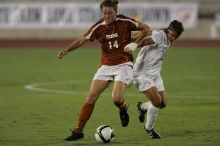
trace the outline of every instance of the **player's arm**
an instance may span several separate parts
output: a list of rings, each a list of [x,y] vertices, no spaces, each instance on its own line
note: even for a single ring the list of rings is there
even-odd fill
[[[140,30],[140,32],[135,36],[134,36],[133,40],[134,38],[134,42],[138,44],[142,42],[141,41],[144,37],[149,36],[152,34],[152,31],[151,31],[149,26],[141,22],[139,22],[138,30]]]
[[[67,53],[76,49],[83,45],[87,40],[85,37],[81,37],[75,40],[69,45],[61,51],[59,52],[57,56],[59,59],[63,58],[63,55],[64,57]]]
[[[152,45],[156,43],[155,42],[152,38],[153,37],[145,37],[141,42],[139,45],[140,47],[148,45]]]
[[[147,36],[149,37],[146,37],[143,39],[142,40],[138,45],[138,47],[143,47],[144,46],[151,45],[155,44],[155,41],[151,38],[153,37]],[[138,48],[136,46],[132,46],[135,44],[131,43],[127,45],[128,46],[124,48],[124,51],[128,53],[132,53],[135,49],[132,48]]]
[[[149,26],[141,22],[139,22],[138,30],[142,30],[132,39],[135,40],[131,43],[130,43],[124,47],[124,51],[128,53],[130,53],[134,51],[142,42],[142,39],[147,36],[150,36],[152,33],[152,31],[151,31]]]
[[[146,37],[143,39],[142,40],[139,44],[135,43],[129,43],[129,44],[125,46],[124,51],[130,54],[134,51],[135,51],[137,47],[143,47],[143,46],[155,44],[154,40],[150,37],[148,37],[150,36]]]

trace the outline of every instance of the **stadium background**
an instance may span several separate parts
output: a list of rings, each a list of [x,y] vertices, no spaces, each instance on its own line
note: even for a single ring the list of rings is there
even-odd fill
[[[143,124],[139,123],[137,117],[136,102],[146,100],[144,96],[137,93],[132,87],[127,90],[125,96],[126,101],[129,105],[130,121],[128,128],[121,127],[117,109],[114,107],[110,97],[112,85],[107,89],[96,104],[95,110],[85,129],[85,140],[74,142],[64,142],[63,140],[69,133],[69,129],[76,125],[76,118],[81,105],[85,99],[92,77],[99,66],[100,56],[100,51],[98,43],[89,43],[81,48],[67,55],[62,60],[58,60],[56,56],[60,50],[85,31],[87,27],[65,27],[62,25],[58,27],[26,26],[23,24],[16,24],[16,15],[12,16],[15,20],[11,24],[7,24],[9,16],[16,14],[22,9],[14,9],[2,8],[2,5],[9,4],[19,5],[24,4],[32,5],[40,3],[40,8],[49,4],[53,5],[56,4],[61,6],[67,4],[99,4],[101,0],[0,0],[0,146],[67,146],[74,145],[97,146],[94,136],[95,128],[103,124],[109,124],[116,130],[116,139],[109,145],[122,146],[198,146],[215,146],[220,145],[220,119],[219,115],[220,111],[220,70],[219,66],[220,60],[220,46],[219,23],[220,23],[219,12],[220,0],[120,0],[119,9],[122,3],[131,3],[135,5],[142,4],[150,5],[156,2],[159,5],[174,3],[174,4],[183,3],[197,4],[198,8],[194,27],[187,28],[181,37],[168,52],[162,71],[162,75],[165,84],[168,100],[168,105],[166,109],[160,111],[158,118],[155,124],[156,129],[160,132],[162,139],[158,141],[154,141],[148,138],[143,128]],[[24,20],[32,20],[31,14],[32,10],[24,12]],[[58,13],[55,20],[62,20],[62,13]],[[82,20],[88,20],[85,15]],[[39,15],[34,15],[35,19]],[[136,56],[138,51],[133,54]]]
[[[188,3],[189,5],[196,4],[198,8],[197,12],[194,26],[187,28],[183,35],[179,41],[181,45],[190,45],[191,42],[193,46],[194,45],[209,46],[213,46],[217,43],[219,46],[219,24],[220,14],[219,10],[220,0],[208,0],[210,1],[202,0],[171,0],[167,1],[151,0],[138,0],[134,1],[130,0],[121,0],[120,3],[127,3],[136,4],[140,3],[140,5],[144,3],[146,5],[154,3],[162,5],[167,3],[169,4],[184,3]],[[0,48],[9,47],[13,47],[13,45],[17,46],[21,45],[23,47],[27,46],[38,47],[42,47],[47,44],[47,46],[56,47],[62,47],[73,39],[81,35],[85,31],[87,27],[80,27],[80,23],[77,28],[71,27],[67,27],[60,25],[56,28],[48,26],[46,27],[38,27],[34,26],[30,28],[28,27],[16,27],[16,25],[13,27],[2,27],[0,24]],[[82,1],[74,0],[66,0],[62,1],[56,0],[0,0],[1,4],[7,3],[24,4],[29,3],[33,4],[38,3],[43,6],[45,4],[53,4],[62,5],[70,3],[71,4],[85,4],[89,3],[91,4],[95,3],[99,4],[100,0],[80,0]],[[62,22],[63,17],[65,17],[61,11],[57,13],[57,23]],[[1,18],[2,22],[5,19],[4,16],[9,15],[4,13],[3,9],[2,7],[1,14]],[[90,15],[83,15],[84,19],[90,19]],[[163,20],[160,21],[154,24],[160,24]],[[185,40],[190,41],[186,43]],[[191,41],[195,39],[197,41]],[[31,13],[30,11],[26,13]],[[155,27],[154,25],[151,27]],[[16,41],[20,40],[20,42]],[[187,12],[190,13],[190,11]],[[148,23],[148,21],[145,22]]]

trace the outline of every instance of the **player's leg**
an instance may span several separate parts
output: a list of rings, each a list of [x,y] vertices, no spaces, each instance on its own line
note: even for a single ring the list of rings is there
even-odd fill
[[[150,77],[144,76],[140,76],[135,78],[134,79],[135,88],[140,92],[144,93],[145,95],[145,96],[149,97],[150,101],[146,102],[138,102],[137,106],[139,113],[139,117],[138,117],[140,122],[143,123],[145,118],[145,116],[150,106],[150,104],[152,104],[158,107],[160,105],[161,101],[161,99],[156,87],[154,80],[149,76]]]
[[[135,85],[138,90],[144,93],[144,95],[148,97],[151,100],[148,102],[143,103],[139,102],[138,105],[138,109],[140,113],[139,116],[140,122],[143,122],[144,120],[143,116],[144,115],[147,113],[147,120],[145,126],[145,128],[148,134],[151,138],[160,138],[160,136],[153,128],[154,120],[155,122],[158,113],[160,109],[161,108],[165,106],[165,98],[163,82],[161,77],[160,75],[155,78],[154,76],[153,78],[151,77],[141,76],[135,79],[136,84]],[[143,119],[140,119],[141,118],[143,118]]]
[[[165,89],[163,83],[163,81],[160,75],[159,75],[155,81],[155,84],[159,92],[161,99],[161,104],[160,109],[167,107],[166,106],[166,102]]]
[[[137,103],[137,107],[139,114],[139,116],[138,117],[140,122],[143,123],[145,119],[145,116],[148,110],[149,106],[151,103],[150,101],[146,102],[139,102]]]
[[[151,101],[147,101],[149,102],[138,102],[137,106],[139,113],[139,120],[142,124],[143,123],[145,118],[145,114],[147,113],[149,106],[151,103]],[[160,109],[165,108],[166,106],[166,101],[164,89],[163,91],[159,91],[159,92],[161,99],[161,104]]]
[[[133,79],[134,86],[135,88],[138,92],[142,92],[151,87],[152,85],[153,87],[152,82],[151,80],[150,82],[151,79],[144,77],[146,76],[141,76],[134,74]],[[149,105],[151,102],[149,101],[147,102],[138,102],[137,105],[137,109],[139,113],[138,117],[140,122],[143,123],[145,119],[145,116],[147,112]],[[149,88],[148,85],[151,85]]]
[[[162,103],[162,99],[160,95],[156,86],[154,86],[144,91],[143,94],[148,97],[152,104],[156,107],[160,108],[160,107]]]
[[[64,139],[67,141],[72,141],[80,139],[84,137],[83,130],[84,127],[86,123],[89,119],[93,111],[94,105],[98,98],[106,87],[108,86],[110,82],[109,81],[101,80],[93,80],[91,85],[89,93],[87,97],[87,99],[81,108],[78,119],[77,127],[73,130],[71,135],[68,137]]]
[[[166,98],[164,90],[160,91],[159,92],[162,102],[160,108],[161,109],[166,107]]]
[[[160,136],[153,128],[154,120],[155,122],[158,113],[160,109],[160,107],[162,103],[161,97],[156,87],[154,86],[150,88],[143,92],[150,100],[151,102],[149,105],[147,112],[147,120],[145,126],[145,128],[148,134],[151,138],[158,139],[160,138]]]
[[[115,81],[113,86],[112,97],[114,103],[119,109],[119,113],[122,126],[125,127],[128,125],[129,121],[129,116],[127,111],[127,107],[124,100],[123,95],[125,91],[126,87],[126,84],[124,82],[120,81]]]
[[[113,86],[112,95],[112,99],[115,105],[121,110],[122,110],[126,107],[125,106],[123,95],[125,91],[126,87],[126,85],[121,81],[115,81]]]
[[[88,93],[87,99],[83,105],[81,109],[79,114],[77,127],[76,130],[78,132],[82,132],[84,127],[86,123],[89,119],[92,113],[94,106],[94,105],[98,98],[104,90],[109,84],[110,83],[109,81],[97,80],[93,80],[90,88],[89,95]]]
[[[129,121],[129,116],[127,111],[127,107],[125,103],[124,98],[123,96],[128,84],[131,83],[132,77],[132,67],[128,65],[125,65],[119,68],[120,74],[116,75],[115,75],[114,79],[115,81],[113,86],[112,97],[114,103],[119,109],[119,113],[122,126],[125,127],[128,125]]]
[[[164,108],[166,105],[166,101],[164,89],[163,81],[160,75],[158,77],[154,79],[154,84],[156,85],[152,87],[145,91],[144,93],[150,100],[152,104],[149,104],[148,110],[147,113],[147,121],[145,125],[146,130],[151,137],[154,138],[160,138],[159,134],[153,129],[153,124],[156,119],[157,115],[159,111],[159,109]]]

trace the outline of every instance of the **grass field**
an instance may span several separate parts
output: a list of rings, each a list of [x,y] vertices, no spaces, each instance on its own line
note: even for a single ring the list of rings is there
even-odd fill
[[[111,86],[105,91],[98,101],[93,114],[85,129],[85,137],[83,140],[74,142],[64,142],[63,139],[70,134],[69,129],[76,125],[77,118],[80,107],[84,101],[93,76],[99,66],[100,54],[100,50],[96,49],[80,49],[73,52],[61,60],[56,59],[57,49],[32,49],[0,50],[0,146],[7,146],[90,146],[105,145],[107,144],[97,144],[94,138],[95,129],[102,124],[106,124],[110,125],[115,129],[116,135],[115,139],[112,143],[106,145],[118,146],[220,146],[220,48],[216,49],[195,49],[191,48],[171,49],[168,54],[164,62],[162,73],[167,93],[168,101],[168,105],[166,109],[160,111],[159,115],[155,124],[155,128],[161,133],[162,140],[151,140],[146,134],[143,128],[143,124],[139,123],[137,117],[136,103],[139,101],[146,101],[145,97],[135,91],[133,87],[128,89],[125,96],[126,101],[129,105],[130,121],[128,128],[121,127],[117,109],[113,104],[110,97]],[[25,86],[31,88],[32,90],[25,89]]]

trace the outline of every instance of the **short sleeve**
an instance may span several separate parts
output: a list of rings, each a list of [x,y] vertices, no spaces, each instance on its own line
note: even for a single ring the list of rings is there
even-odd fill
[[[151,36],[152,40],[156,43],[154,44],[162,44],[163,42],[163,36],[161,32],[159,31],[153,31]]]
[[[130,30],[133,31],[138,31],[139,23],[139,22],[133,19],[130,19],[129,24],[130,25],[128,25]]]
[[[88,29],[88,31],[84,33],[84,35],[83,36],[88,40],[92,41],[96,39],[97,39],[98,35],[97,37],[97,33],[95,29],[93,28],[95,27],[90,27],[92,28]]]
[[[105,20],[101,19],[100,20],[89,28],[87,32],[85,32],[83,36],[88,40],[92,41],[98,38],[100,36],[98,35],[100,31],[99,27],[103,25],[104,25],[104,21]]]
[[[139,26],[139,22],[132,18],[122,15],[118,15],[116,19],[118,20],[122,20],[127,27],[128,30],[131,31],[137,31]]]

